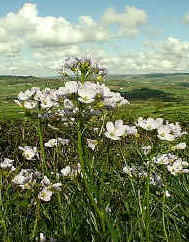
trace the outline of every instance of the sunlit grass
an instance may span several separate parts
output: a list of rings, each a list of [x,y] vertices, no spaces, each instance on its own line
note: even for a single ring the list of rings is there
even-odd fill
[[[0,92],[0,114],[1,118],[0,125],[0,163],[5,157],[14,160],[15,172],[0,168],[0,237],[2,241],[43,241],[42,236],[55,241],[169,241],[187,241],[189,234],[189,227],[188,223],[189,215],[189,183],[188,174],[171,175],[164,165],[156,166],[152,164],[152,159],[159,154],[172,153],[186,161],[189,161],[188,134],[172,141],[158,140],[156,130],[148,131],[138,127],[138,134],[124,136],[119,140],[108,139],[105,135],[107,121],[123,120],[126,125],[136,125],[137,120],[140,116],[145,117],[163,118],[172,122],[180,121],[184,130],[189,131],[188,122],[189,118],[188,114],[187,91],[182,88],[176,91],[172,88],[163,90],[162,86],[144,86],[138,82],[132,84],[132,88],[123,83],[121,92],[128,98],[131,104],[116,108],[102,116],[95,116],[89,119],[80,116],[80,121],[74,125],[70,123],[66,125],[54,118],[49,121],[37,118],[30,115],[25,115],[24,110],[13,103],[19,91],[36,86],[44,87],[48,86],[52,88],[63,86],[62,82],[53,80],[48,82],[31,82],[26,85],[25,81],[16,83],[6,88],[5,82],[0,84],[3,88]],[[37,170],[41,172],[35,179],[31,189],[23,189],[12,182],[21,169],[28,169]],[[52,184],[62,183],[61,190],[54,191],[50,201],[44,201],[38,198],[41,190],[41,181],[46,175]],[[37,147],[39,157],[27,161],[19,146]],[[60,145],[50,148],[44,145],[51,139],[55,139],[59,137],[70,140],[69,145]],[[137,168],[137,175],[130,176],[122,170],[126,165]],[[61,170],[69,166],[76,171],[75,175],[62,175]],[[162,181],[152,184],[150,178],[155,173],[161,175]],[[97,144],[94,150],[87,146],[87,139],[97,139]],[[173,150],[173,146],[179,143],[186,143],[186,148],[182,150]],[[149,154],[144,154],[142,147],[151,145],[152,149]],[[78,163],[82,166],[78,170]]]

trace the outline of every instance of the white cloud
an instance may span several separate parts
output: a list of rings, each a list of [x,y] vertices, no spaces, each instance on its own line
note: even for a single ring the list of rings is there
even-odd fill
[[[146,43],[143,50],[133,51],[122,50],[122,55],[112,55],[102,47],[94,44],[90,45],[86,48],[86,45],[70,45],[68,49],[66,46],[54,48],[40,48],[34,49],[32,59],[20,56],[16,56],[0,58],[0,73],[4,74],[8,74],[10,73],[15,74],[38,75],[44,76],[57,74],[57,68],[60,67],[63,62],[64,57],[68,55],[78,56],[89,55],[97,57],[104,63],[107,68],[109,73],[124,74],[147,73],[151,73],[160,72],[164,73],[183,72],[188,72],[189,68],[189,41],[182,41],[173,37],[169,37],[167,40],[155,43]]]
[[[118,13],[112,9],[115,18],[110,20],[110,10],[105,11],[104,16],[96,22],[91,16],[80,16],[77,23],[73,23],[62,17],[55,17],[51,16],[41,17],[38,12],[37,5],[32,3],[26,3],[16,12],[10,12],[4,17],[0,17],[0,64],[1,62],[0,73],[4,73],[6,70],[9,75],[9,70],[30,75],[29,70],[33,73],[40,74],[45,70],[50,73],[55,65],[52,63],[58,63],[66,55],[83,55],[87,52],[87,48],[92,49],[95,55],[104,55],[104,52],[102,48],[93,48],[96,42],[103,41],[107,41],[122,34],[129,36],[137,33],[140,26],[146,23],[147,16],[145,12],[134,7],[126,7],[125,12],[123,13]],[[119,33],[112,30],[108,27],[115,23],[120,25]],[[92,48],[84,47],[84,45],[89,46],[89,42]],[[31,67],[32,65],[37,67]]]
[[[120,34],[123,34],[129,36],[135,36],[139,31],[139,27],[147,23],[147,15],[144,10],[138,9],[135,7],[130,6],[126,6],[125,9],[125,10],[123,13],[119,13],[114,10],[115,9],[110,8],[106,10],[102,19],[103,22],[108,25],[111,24],[118,24]]]
[[[54,17],[50,16],[44,17],[39,17],[37,9],[37,5],[30,3],[26,3],[18,12],[14,13],[8,13],[6,17],[0,19],[0,36],[1,37],[0,43],[3,40],[10,41],[14,38],[20,38],[24,39],[27,44],[33,48],[48,47],[53,47],[72,44],[80,43],[90,41],[102,41],[110,39],[114,34],[110,31],[104,23],[110,25],[114,23],[119,23],[124,33],[129,35],[134,33],[135,35],[138,31],[138,27],[146,23],[147,16],[143,10],[136,9],[135,7],[127,7],[125,13],[119,14],[112,10],[114,16],[112,19],[111,16],[110,10],[106,11],[103,17],[103,21],[95,22],[93,18],[89,16],[80,16],[76,24],[70,22],[63,17]],[[111,18],[111,20],[107,18]]]
[[[134,73],[163,72],[176,72],[189,70],[189,42],[184,41],[171,37],[164,41],[156,43],[146,43],[142,51],[138,50],[133,52],[121,49],[122,55],[115,57],[116,49],[114,55],[108,52],[108,48],[104,49],[102,43],[110,40],[115,37],[132,37],[139,33],[141,27],[147,23],[147,15],[144,10],[139,9],[127,6],[123,12],[118,12],[114,9],[107,9],[102,17],[99,21],[95,20],[90,16],[80,16],[77,23],[73,23],[62,17],[54,17],[50,16],[44,17],[40,17],[35,4],[28,3],[15,13],[10,13],[5,16],[0,18],[0,74],[39,75],[46,76],[51,74],[56,75],[57,68],[61,63],[65,56],[71,55],[76,56],[81,56],[90,54],[101,58],[108,68],[109,72],[121,74]],[[114,28],[116,24],[117,28]]]
[[[51,17],[53,16],[42,17],[38,16],[37,6],[35,4],[27,3],[16,13],[10,13],[4,18],[0,18],[0,33],[4,38],[8,37],[8,40],[11,36],[18,37],[22,37],[29,46],[33,48],[48,47],[53,47],[71,44],[89,41],[96,41],[105,40],[109,38],[109,34],[105,27],[101,24],[97,23],[89,16],[80,16],[78,24],[73,24],[67,20],[63,17]]]
[[[121,56],[106,58],[107,65],[112,72],[120,74],[135,73],[147,73],[160,72],[164,73],[171,72],[188,72],[189,68],[189,42],[179,40],[170,36],[166,41],[163,41],[159,43],[152,43],[154,44],[149,43],[148,48],[144,49],[143,51],[139,51],[131,53],[126,53]]]

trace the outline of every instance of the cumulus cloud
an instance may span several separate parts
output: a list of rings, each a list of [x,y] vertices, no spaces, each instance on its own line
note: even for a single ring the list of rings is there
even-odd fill
[[[154,43],[146,43],[142,50],[132,51],[123,50],[121,55],[113,55],[103,48],[95,44],[91,47],[86,48],[85,46],[71,45],[69,49],[65,47],[61,47],[61,49],[56,48],[52,51],[48,51],[48,49],[35,49],[32,59],[24,59],[20,56],[21,57],[13,57],[12,60],[13,65],[8,64],[5,60],[1,63],[0,68],[0,73],[6,73],[8,69],[11,72],[15,74],[20,74],[37,75],[46,76],[53,73],[56,75],[57,68],[61,66],[65,55],[72,55],[76,56],[91,55],[96,57],[100,59],[102,63],[104,63],[107,68],[109,73],[114,74],[125,74],[160,73],[188,72],[189,68],[189,41],[182,41],[173,37],[169,37],[167,40]]]
[[[146,43],[146,48],[142,51],[133,52],[125,53],[121,56],[106,58],[106,62],[109,68],[109,70],[113,70],[114,73],[122,74],[145,73],[155,73],[160,72],[164,73],[183,72],[188,72],[189,68],[189,42],[184,41],[171,37],[169,37],[166,41],[162,41],[158,43]]]
[[[64,17],[40,16],[36,4],[30,3],[26,3],[16,12],[10,12],[5,16],[0,18],[0,63],[2,64],[0,68],[2,74],[6,69],[8,74],[9,70],[22,73],[31,71],[31,65],[36,65],[35,72],[40,74],[44,71],[41,69],[51,70],[54,65],[53,63],[57,62],[66,55],[83,55],[83,51],[87,49],[81,45],[87,45],[90,43],[92,49],[96,42],[107,41],[111,39],[122,35],[129,36],[137,34],[140,26],[146,23],[147,17],[146,13],[142,10],[131,7],[126,7],[125,12],[119,13],[112,9],[106,10],[102,18],[96,21],[90,16],[79,16],[77,23],[72,23]],[[111,31],[111,24],[119,24],[119,32]],[[96,48],[95,54],[99,53],[103,54],[103,50]],[[36,72],[38,68],[40,71]],[[6,58],[6,63],[4,62]],[[14,64],[14,66],[9,66]]]
[[[126,5],[125,10],[123,13],[119,13],[117,12],[112,8],[107,9],[105,12],[103,18],[102,16],[102,21],[107,25],[113,24],[117,24],[119,28],[119,32],[122,36],[122,34],[129,36],[135,36],[139,31],[139,27],[147,23],[147,15],[144,10],[138,9],[136,7],[132,6],[127,6]]]
[[[73,24],[67,20],[63,17],[51,17],[53,16],[42,17],[38,16],[37,6],[35,4],[27,3],[16,13],[10,13],[4,18],[0,19],[0,36],[2,35],[3,39],[12,39],[9,37],[22,37],[28,45],[32,48],[53,47],[71,44],[89,41],[98,41],[105,40],[109,38],[109,34],[104,26],[95,22],[90,16],[81,16],[77,24]]]
[[[93,18],[89,16],[80,16],[77,23],[72,23],[63,17],[54,17],[50,16],[42,17],[39,16],[36,4],[27,3],[16,13],[9,12],[6,17],[0,19],[0,32],[1,42],[6,40],[10,41],[16,37],[20,37],[24,39],[30,47],[34,48],[49,47],[53,47],[72,44],[81,43],[89,41],[102,41],[112,38],[112,33],[108,29],[106,25],[110,25],[114,23],[119,23],[123,28],[123,33],[128,34],[138,33],[138,26],[146,23],[147,16],[143,10],[136,9],[135,7],[127,7],[125,13],[121,14],[116,13],[113,9],[106,11],[103,17],[103,21],[95,22]],[[110,22],[111,14],[111,10],[114,16]]]
[[[137,73],[162,72],[175,72],[188,71],[189,67],[189,42],[170,37],[164,41],[156,43],[147,43],[142,50],[133,51],[133,52],[121,49],[122,54],[116,57],[116,51],[109,53],[107,48],[103,48],[102,43],[105,43],[112,39],[122,37],[132,37],[138,34],[142,26],[146,24],[148,19],[147,15],[144,10],[130,6],[126,6],[124,12],[119,12],[114,9],[106,9],[101,19],[95,20],[90,16],[80,16],[77,22],[73,23],[62,17],[55,17],[49,16],[43,17],[39,16],[36,4],[28,3],[15,13],[9,13],[4,17],[0,17],[0,74],[6,74],[29,75],[37,75],[46,76],[51,74],[56,75],[57,68],[61,63],[65,56],[77,56],[90,55],[98,57],[104,62],[107,67],[109,72],[118,74]],[[189,20],[186,14],[186,23]]]

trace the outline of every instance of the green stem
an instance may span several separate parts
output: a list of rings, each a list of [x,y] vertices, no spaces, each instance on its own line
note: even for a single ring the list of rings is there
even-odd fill
[[[166,195],[166,192],[165,194],[166,190],[164,190],[163,198],[162,209],[162,213],[163,225],[164,235],[165,233],[166,241],[168,242],[168,237],[165,224],[165,201],[166,197],[165,199]]]
[[[44,172],[46,169],[45,156],[45,152],[43,142],[43,137],[41,125],[41,121],[42,120],[38,119],[38,127],[39,141],[40,147],[41,159],[42,163],[41,161],[41,167]]]
[[[81,128],[80,124],[79,123],[78,138],[78,152],[81,165],[83,178],[87,194],[91,203],[91,204],[95,210],[101,222],[101,224],[103,232],[105,232],[105,217],[103,212],[101,212],[96,203],[91,192],[90,191],[90,186],[89,182],[91,183],[90,181],[88,182],[89,177],[87,176],[86,171],[86,164],[85,164],[83,148],[82,143],[82,133],[80,128]]]
[[[146,214],[145,212],[146,216],[146,241],[149,242],[150,242],[150,200],[149,202],[150,198],[150,177],[151,173],[149,169],[148,172],[148,174],[146,188]]]
[[[2,185],[3,187],[2,180],[2,174],[0,174],[0,223],[4,231],[4,235],[6,236],[7,235],[7,231],[6,224],[4,218],[3,211],[4,209],[3,208],[2,193]]]
[[[33,230],[31,234],[31,239],[33,240],[35,238],[38,225],[38,223],[40,216],[40,205],[38,200],[37,203],[36,207],[37,205],[36,210],[36,218],[34,223]]]

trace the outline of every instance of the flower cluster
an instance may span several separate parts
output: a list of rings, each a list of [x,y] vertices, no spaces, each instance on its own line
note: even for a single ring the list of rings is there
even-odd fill
[[[137,178],[142,179],[142,178],[144,179],[148,177],[148,173],[143,167],[132,165],[131,167],[126,164],[125,165],[123,168],[123,173],[127,174],[128,176]],[[161,176],[154,172],[150,174],[150,184],[161,187],[162,185],[163,187],[163,184]]]
[[[40,183],[40,191],[38,195],[38,199],[45,201],[50,201],[54,191],[60,191],[61,189],[62,184],[60,183],[56,183],[52,184],[49,179],[45,176],[43,177],[41,173],[37,171],[35,171],[31,169],[21,169],[21,171],[12,179],[12,183],[17,186],[21,188],[23,190],[33,189],[36,184],[39,184],[39,180],[40,180],[42,176],[43,178]]]
[[[25,147],[19,146],[18,148],[24,152],[22,153],[25,159],[29,160],[33,160],[35,156],[38,157],[37,147],[23,146]]]
[[[78,166],[72,167],[69,166],[69,165],[64,168],[60,171],[63,176],[75,177],[76,176],[80,174],[81,174],[81,166],[79,162],[77,165]]]
[[[186,132],[182,132],[182,130],[180,125],[177,121],[174,125],[174,123],[169,123],[167,120],[165,124],[163,124],[164,119],[160,118],[154,119],[152,118],[144,119],[141,117],[139,117],[137,123],[136,121],[136,126],[140,127],[148,131],[155,130],[157,130],[157,136],[160,140],[173,141],[177,138],[183,136],[181,135],[187,134]]]
[[[56,183],[52,184],[48,178],[47,176],[44,176],[43,180],[41,181],[42,189],[38,195],[38,197],[39,199],[44,201],[46,202],[50,201],[53,194],[53,191],[60,191],[61,189],[62,184],[60,183]]]
[[[113,92],[107,87],[103,84],[87,81],[83,84],[79,81],[70,81],[65,83],[65,86],[55,89],[45,88],[44,90],[34,87],[24,92],[20,92],[18,96],[18,100],[14,101],[20,106],[30,110],[36,110],[40,114],[39,117],[45,117],[41,114],[46,114],[48,118],[48,113],[52,115],[54,113],[55,116],[59,116],[62,120],[66,120],[67,117],[74,116],[78,113],[82,104],[86,104],[88,108],[86,113],[96,114],[95,110],[99,110],[100,107],[109,108],[114,108],[121,105],[128,104],[128,100],[123,97],[118,93]],[[90,107],[92,103],[93,107]]]
[[[90,78],[94,78],[100,81],[104,79],[104,78],[107,74],[106,68],[93,58],[91,57],[67,57],[65,60],[65,62],[61,71],[60,72],[61,75],[66,76],[68,75],[66,71],[71,72],[78,77],[78,75],[84,75],[85,80],[86,79]]]
[[[137,123],[136,121],[136,126],[137,126],[149,131],[156,129],[158,129],[163,123],[163,119],[161,118],[154,119],[149,117],[150,118],[144,119],[141,117],[139,117]]]
[[[153,162],[159,165],[161,165],[162,164],[167,166],[167,170],[173,175],[176,175],[182,173],[189,173],[189,169],[184,169],[189,166],[189,163],[185,161],[184,161],[180,158],[177,157],[177,156],[170,153],[166,154],[163,154],[153,158]]]
[[[14,171],[16,169],[13,164],[13,161],[15,161],[7,158],[3,158],[5,159],[0,163],[0,168],[3,169],[11,169],[9,170]]]
[[[55,139],[51,139],[43,145],[46,147],[50,147],[50,148],[58,146],[59,144],[64,145],[65,145],[69,144],[70,140],[68,139],[63,139],[59,137],[60,138]]]
[[[41,173],[37,171],[35,171],[31,169],[21,169],[21,171],[16,175],[12,181],[12,183],[16,185],[24,190],[27,189],[32,189],[32,188],[36,183],[36,179],[40,177],[41,175]]]
[[[109,138],[113,140],[120,140],[120,137],[126,135],[135,135],[137,134],[137,130],[135,126],[131,126],[125,125],[123,124],[123,120],[116,120],[114,126],[113,122],[107,122],[106,126],[107,132],[106,130],[105,135],[108,139]]]

